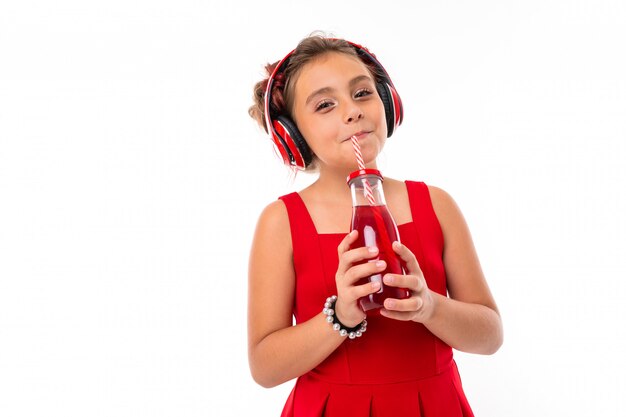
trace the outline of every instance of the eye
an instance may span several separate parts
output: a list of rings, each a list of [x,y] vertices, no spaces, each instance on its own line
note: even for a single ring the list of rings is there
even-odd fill
[[[315,111],[318,111],[323,110],[330,107],[333,103],[332,102],[328,100],[325,100],[321,102],[316,106]]]
[[[357,91],[356,90],[355,97],[356,98],[358,98],[368,96],[372,94],[372,91],[369,89],[365,88]]]

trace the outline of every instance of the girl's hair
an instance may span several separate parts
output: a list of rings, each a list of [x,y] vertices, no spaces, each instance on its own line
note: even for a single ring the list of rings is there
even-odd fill
[[[374,65],[362,59],[350,43],[342,39],[331,38],[321,34],[314,34],[300,41],[287,63],[284,69],[275,76],[272,88],[270,105],[272,110],[272,114],[285,114],[293,120],[292,114],[294,86],[300,71],[307,64],[322,55],[331,52],[341,53],[358,58],[365,63],[377,82],[382,76]],[[254,85],[253,104],[247,112],[265,131],[269,132],[266,124],[264,103],[266,90],[269,78],[280,61],[264,66],[268,76]],[[305,171],[315,171],[317,163],[314,155],[313,162]]]

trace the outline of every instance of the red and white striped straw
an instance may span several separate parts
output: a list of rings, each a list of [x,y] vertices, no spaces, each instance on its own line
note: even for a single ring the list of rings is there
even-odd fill
[[[356,136],[352,136],[351,139],[358,166],[359,170],[361,170],[365,169],[364,161],[363,160],[359,142],[358,143],[358,139]]]
[[[364,170],[365,168],[364,162],[362,156],[360,145],[356,136],[352,136],[351,139],[357,163],[359,170]],[[363,178],[362,181],[364,188],[365,196],[369,202],[372,206],[376,205],[372,190],[370,185],[366,178]]]

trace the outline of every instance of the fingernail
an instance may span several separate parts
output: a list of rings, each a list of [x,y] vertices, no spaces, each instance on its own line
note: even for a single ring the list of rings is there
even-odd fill
[[[383,278],[384,282],[388,284],[392,283],[393,281],[393,277],[389,275],[385,275]]]
[[[380,268],[384,267],[385,266],[385,262],[381,260],[380,260],[376,262],[376,266]]]
[[[371,253],[375,253],[378,252],[378,248],[374,246],[370,246],[372,247],[368,247],[368,251]]]
[[[384,304],[388,308],[393,308],[396,304],[395,300],[389,299],[387,299]]]
[[[381,285],[382,284],[378,281],[375,281],[371,282],[371,285],[373,289],[379,289]]]

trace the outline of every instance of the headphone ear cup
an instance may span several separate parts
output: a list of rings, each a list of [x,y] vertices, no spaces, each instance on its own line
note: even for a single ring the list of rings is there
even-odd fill
[[[395,128],[401,124],[403,117],[403,111],[401,102],[398,94],[396,93],[394,88],[385,82],[381,82],[376,84],[377,91],[383,104],[385,112],[387,125],[387,137],[391,136],[395,130]]]
[[[304,138],[293,121],[288,117],[284,115],[278,115],[275,119],[274,123],[280,123],[284,130],[284,135],[283,139],[289,149],[288,152],[294,155],[295,165],[303,169],[311,164],[313,154]]]

